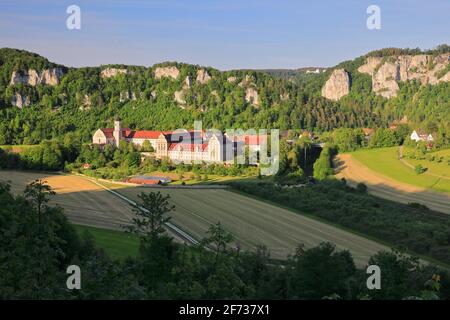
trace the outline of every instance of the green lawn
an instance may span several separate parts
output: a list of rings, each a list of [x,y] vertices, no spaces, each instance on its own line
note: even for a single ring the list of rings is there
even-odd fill
[[[82,232],[88,231],[92,235],[95,240],[96,246],[105,250],[112,258],[123,259],[129,256],[133,257],[138,255],[139,245],[139,240],[137,236],[123,232],[84,226],[79,225],[75,225],[75,228],[81,236]]]
[[[384,148],[365,150],[360,150],[352,153],[353,157],[372,170],[398,181],[435,191],[450,193],[450,180],[443,179],[439,177],[433,176],[433,174],[450,176],[450,167],[446,168],[442,167],[435,167],[431,165],[431,162],[425,161],[428,163],[424,167],[430,168],[426,173],[419,175],[415,173],[414,169],[409,167],[398,159],[398,147],[393,147],[391,148]],[[416,163],[410,159],[404,159],[409,163],[415,165]]]
[[[450,157],[450,149],[446,149],[429,154],[438,157],[444,157],[444,159],[440,164],[436,161],[431,161],[424,159],[425,160],[420,160],[405,158],[405,161],[409,163],[414,166],[419,164],[428,169],[427,172],[433,174],[445,177],[450,178],[450,166],[447,162]],[[413,149],[405,149],[405,153],[406,152]]]

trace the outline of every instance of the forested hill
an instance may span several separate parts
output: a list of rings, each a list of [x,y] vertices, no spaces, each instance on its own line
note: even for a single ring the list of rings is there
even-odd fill
[[[341,64],[324,72],[296,75],[286,78],[260,71],[242,70],[221,72],[213,68],[174,62],[166,62],[149,67],[116,65],[107,65],[96,67],[72,68],[52,63],[43,57],[26,51],[6,48],[0,49],[0,144],[29,144],[56,137],[61,137],[70,132],[79,136],[84,141],[89,141],[92,133],[98,127],[109,126],[117,113],[128,127],[140,129],[171,129],[192,126],[194,120],[202,120],[205,128],[252,128],[306,129],[318,131],[327,131],[339,127],[371,127],[386,126],[406,116],[412,122],[428,122],[427,126],[447,127],[450,122],[450,87],[447,80],[448,62],[439,60],[450,52],[450,47],[444,45],[428,52],[398,49],[383,49]],[[388,73],[394,60],[406,55],[415,56],[429,55],[427,69],[439,68],[440,81],[425,85],[416,79],[397,81],[398,91]],[[388,98],[384,96],[385,88],[373,85],[386,82],[395,90],[396,95]],[[385,76],[380,80],[376,75],[381,72]],[[416,65],[414,72],[423,72]]]

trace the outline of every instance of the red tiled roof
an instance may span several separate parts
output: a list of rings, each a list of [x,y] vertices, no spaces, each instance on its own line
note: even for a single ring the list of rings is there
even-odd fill
[[[122,129],[122,136],[126,138],[147,139],[157,139],[161,133],[160,131],[155,131],[141,130],[137,131],[126,128],[127,129]],[[114,129],[110,128],[104,128],[100,130],[105,134],[106,138],[113,138],[113,133]]]
[[[131,131],[131,132],[127,137],[127,138],[144,139],[156,139],[160,136],[161,132],[162,131],[153,131],[145,130],[142,130],[138,131]]]
[[[362,129],[365,135],[367,136],[373,134],[375,130],[371,128],[364,128]]]
[[[258,145],[266,143],[267,139],[267,136],[263,135],[248,135],[246,136],[245,137],[245,144],[248,145]]]
[[[416,131],[419,136],[428,136],[428,133],[422,129],[417,129]]]
[[[153,185],[160,184],[161,182],[160,180],[146,179],[134,178],[130,178],[126,181],[130,183],[140,184]]]
[[[234,142],[245,142],[246,145],[259,145],[265,143],[267,140],[267,135],[260,135],[254,134],[256,135],[245,135],[241,136],[237,135],[233,136]]]
[[[101,131],[105,134],[106,138],[113,138],[113,133],[114,129],[112,128],[102,128]],[[133,131],[128,128],[123,128],[122,131],[122,136],[127,137],[128,137]]]

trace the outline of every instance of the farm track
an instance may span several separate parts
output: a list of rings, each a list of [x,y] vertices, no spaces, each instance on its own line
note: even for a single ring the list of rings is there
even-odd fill
[[[270,251],[272,258],[280,259],[294,253],[297,246],[302,243],[308,248],[326,241],[335,243],[338,249],[349,249],[359,267],[366,264],[370,256],[381,250],[389,250],[388,247],[368,239],[282,208],[255,199],[222,189],[173,189],[169,187],[157,190],[169,194],[177,209],[171,214],[174,227],[178,227],[197,240],[204,237],[209,226],[219,221],[235,236],[235,242],[243,249],[253,250],[260,244],[266,245]],[[120,230],[122,226],[128,224],[132,217],[131,207],[128,203],[96,183],[79,176],[36,173],[16,171],[0,171],[0,180],[11,180],[13,193],[21,193],[28,182],[41,177],[58,193],[50,202],[64,207],[68,217],[73,223],[111,229]],[[140,192],[150,192],[149,188],[135,187],[125,188],[121,186],[112,190],[135,202]]]
[[[420,203],[435,211],[446,214],[450,214],[450,195],[430,191],[426,189],[400,182],[373,171],[348,154],[339,154],[335,160],[335,166],[337,170],[336,178],[345,178],[349,184],[354,186],[358,183],[363,183],[367,185],[369,193],[375,196],[389,200],[406,204],[411,203]]]

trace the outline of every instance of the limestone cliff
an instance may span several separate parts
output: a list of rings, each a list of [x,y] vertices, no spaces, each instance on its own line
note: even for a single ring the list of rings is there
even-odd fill
[[[244,78],[238,85],[239,86],[243,88],[245,88],[245,101],[250,104],[257,108],[260,106],[260,101],[259,94],[257,90],[257,86],[254,81],[255,81],[254,77],[251,75],[246,74]],[[226,80],[230,83],[230,77]],[[236,79],[237,78],[233,77],[233,83]]]
[[[114,77],[120,74],[128,74],[128,70],[127,69],[111,68],[108,67],[108,68],[102,70],[101,73],[101,77],[104,78],[109,78]]]
[[[173,66],[169,66],[171,67],[157,67],[155,70],[155,77],[156,79],[160,79],[164,77],[169,77],[175,79],[177,79],[180,73],[180,72],[177,67]]]
[[[79,110],[84,111],[90,110],[92,105],[92,100],[90,95],[85,94],[82,99],[82,102],[80,106],[79,105]]]
[[[337,69],[333,71],[330,77],[325,84],[322,89],[322,96],[330,100],[337,101],[341,98],[349,93],[350,87],[350,77],[348,73],[343,69]]]
[[[186,76],[183,87],[188,89],[191,88],[192,84],[191,78],[188,76]]]
[[[245,98],[246,102],[251,104],[256,107],[259,107],[260,103],[259,99],[259,95],[256,89],[252,87],[250,87],[246,89],[245,94]]]
[[[197,83],[204,84],[206,84],[210,79],[211,81],[211,77],[208,72],[204,69],[201,69],[197,71],[197,75],[196,79]]]
[[[372,78],[372,90],[378,95],[388,98],[395,97],[399,89],[398,82],[417,80],[423,85],[431,84],[432,85],[442,82],[446,82],[450,81],[450,71],[446,71],[450,62],[450,58],[449,54],[431,55],[420,54],[422,55],[403,55],[387,57],[368,57],[363,65],[358,68],[358,72],[369,74]]]
[[[185,89],[180,89],[182,90],[175,91],[174,95],[173,93],[173,98],[180,108],[184,109],[184,107],[186,104],[186,93],[187,93]]]
[[[11,103],[12,105],[17,107],[20,109],[21,109],[25,106],[26,106],[30,105],[30,101],[29,97],[21,95],[20,93],[15,93],[15,95],[13,95],[11,99]]]
[[[26,84],[33,86],[40,84],[54,86],[60,84],[60,79],[63,74],[62,69],[58,68],[52,68],[50,69],[45,69],[40,73],[34,69],[30,69],[26,71],[22,71],[18,70],[17,71],[13,71],[11,76],[10,85],[13,85],[21,83]]]

